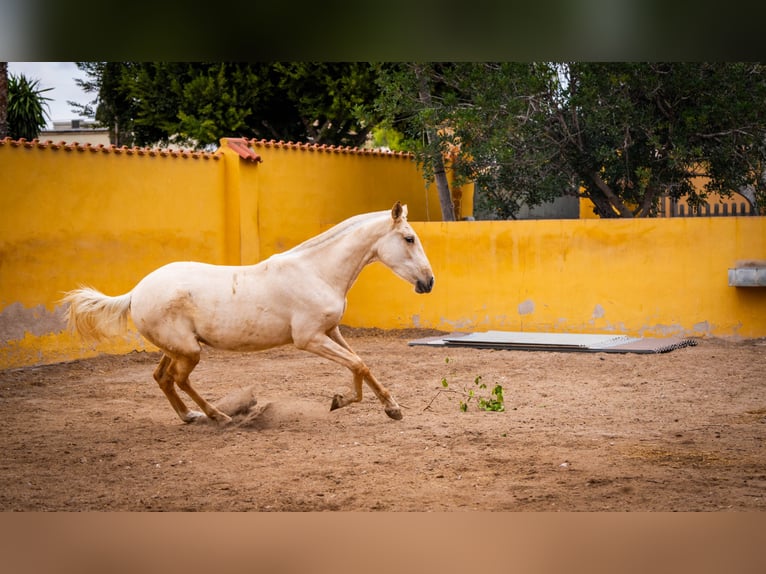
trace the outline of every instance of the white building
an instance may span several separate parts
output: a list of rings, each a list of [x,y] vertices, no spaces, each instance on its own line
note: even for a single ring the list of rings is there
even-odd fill
[[[41,141],[51,140],[55,143],[63,142],[69,144],[75,143],[96,145],[101,144],[105,146],[110,145],[108,128],[98,126],[96,122],[92,120],[80,119],[75,119],[64,121],[53,121],[53,129],[43,129],[38,136]]]

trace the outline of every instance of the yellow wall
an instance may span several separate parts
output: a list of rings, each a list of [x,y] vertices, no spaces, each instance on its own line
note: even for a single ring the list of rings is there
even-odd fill
[[[252,141],[252,148],[264,160],[256,169],[244,165],[241,170],[241,186],[243,198],[249,197],[251,204],[244,211],[243,216],[259,229],[260,239],[259,255],[261,259],[294,246],[334,224],[359,213],[389,209],[397,201],[408,204],[409,219],[415,221],[441,221],[441,213],[438,194],[434,185],[426,186],[417,166],[407,154],[383,154],[370,151],[330,148],[319,146]],[[473,198],[472,189],[463,189],[463,216],[472,215]],[[245,264],[258,261],[254,253],[244,259]],[[257,194],[257,200],[252,199],[253,194]]]
[[[65,291],[87,283],[112,296],[128,291],[148,272],[172,260],[197,260],[215,263],[251,263],[290,247],[353,214],[389,208],[397,199],[409,204],[411,220],[422,239],[438,279],[433,294],[421,295],[377,263],[365,270],[350,293],[345,324],[386,328],[419,326],[451,330],[488,329],[614,332],[641,335],[689,334],[728,337],[766,337],[766,288],[730,288],[727,283],[727,269],[743,259],[766,259],[766,219],[762,217],[624,220],[439,222],[439,203],[434,189],[425,187],[419,169],[408,157],[295,145],[278,147],[265,142],[244,142],[263,160],[242,159],[229,141],[215,155],[0,141],[0,368],[67,360],[95,354],[149,348],[135,332],[93,348],[64,331],[63,309],[57,302]],[[471,214],[472,196],[469,189],[463,199],[464,216]]]
[[[343,322],[352,326],[390,328],[419,327],[461,331],[489,329],[567,332],[612,332],[634,336],[705,336],[753,338],[766,336],[766,287],[729,288],[727,270],[741,260],[766,260],[766,217],[667,219],[498,221],[414,224],[434,268],[436,282],[432,294],[416,295],[411,287],[378,263],[365,269],[349,294],[349,307]]]
[[[221,160],[209,154],[161,155],[147,150],[105,151],[99,147],[39,145],[14,145],[7,143],[0,145],[0,367],[69,359],[97,352],[63,331],[62,309],[56,304],[64,292],[85,283],[113,295],[127,292],[148,272],[166,263],[183,258],[222,263],[224,213],[220,193],[222,179]],[[126,351],[143,344],[136,334],[99,346],[99,350]]]
[[[174,260],[196,260],[221,264],[250,264],[293,246],[319,232],[321,227],[334,224],[356,213],[388,209],[398,200],[408,204],[412,219],[440,220],[440,209],[435,187],[425,185],[419,170],[409,155],[302,145],[275,145],[268,142],[225,139],[216,154],[70,144],[0,141],[0,368],[71,359],[103,351],[118,352],[147,347],[135,332],[97,346],[87,346],[64,330],[63,309],[58,302],[64,292],[86,283],[112,296],[129,291],[147,272]],[[468,189],[463,198],[464,213],[471,215],[472,195]],[[235,145],[249,150],[249,158],[241,158]],[[256,153],[262,161],[252,161]]]

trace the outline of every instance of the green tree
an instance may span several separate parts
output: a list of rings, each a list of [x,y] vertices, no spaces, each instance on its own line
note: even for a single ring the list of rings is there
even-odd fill
[[[7,118],[8,134],[11,138],[32,140],[38,137],[49,116],[47,103],[51,99],[42,95],[54,88],[38,89],[39,80],[31,80],[22,74],[16,75],[10,74],[8,78]]]
[[[542,97],[541,93],[554,88],[554,70],[549,66],[520,63],[406,63],[395,67],[381,70],[379,75],[380,93],[377,107],[388,123],[404,132],[406,148],[414,153],[423,167],[426,179],[435,180],[439,189],[443,219],[451,219],[451,199],[446,177],[442,176],[444,158],[448,158],[455,182],[474,181],[478,188],[477,201],[501,218],[513,217],[522,204],[535,205],[559,195],[571,183],[565,175],[553,169],[547,160],[554,151],[550,141],[533,137],[534,132],[548,119],[548,110],[538,105]]]
[[[364,144],[370,131],[379,120],[372,110],[377,91],[375,67],[371,64],[355,62],[313,63],[274,63],[272,72],[276,77],[276,97],[286,96],[288,110],[294,127],[293,137],[314,142],[356,146]]]
[[[400,141],[403,149],[414,153],[423,170],[424,179],[436,182],[443,220],[450,221],[455,219],[450,188],[444,165],[445,141],[440,130],[443,119],[444,108],[441,104],[440,95],[433,92],[441,86],[435,79],[441,64],[417,63],[378,65],[376,82],[380,88],[375,109],[383,119],[383,127],[388,132],[399,132],[403,136]]]
[[[141,109],[151,109],[152,105],[158,107],[157,113],[167,112],[168,108],[177,109],[177,105],[167,85],[163,91],[172,103],[163,106],[161,99],[153,94],[146,94],[140,99],[134,97],[134,84],[142,77],[145,64],[132,62],[76,62],[77,67],[86,74],[86,79],[74,79],[83,91],[94,95],[93,99],[86,104],[71,101],[67,102],[82,116],[90,117],[109,129],[111,143],[118,146],[146,145],[161,141],[167,133],[160,128],[140,123]],[[153,83],[158,86],[166,78],[161,76]]]
[[[687,196],[692,204],[714,191],[726,196],[737,190],[747,190],[763,205],[766,188],[766,68],[759,64],[733,63],[481,63],[402,64],[380,75],[381,92],[379,108],[389,123],[407,135],[407,145],[424,162],[426,177],[433,178],[437,159],[449,155],[456,176],[477,182],[477,203],[501,218],[514,217],[522,204],[533,206],[561,195],[580,195],[591,198],[600,217],[633,217],[655,215],[661,195]],[[418,70],[427,74],[430,98],[424,99],[419,87]],[[693,179],[702,174],[711,178],[703,189],[693,186]]]
[[[202,147],[216,144],[221,137],[236,136],[341,145],[362,145],[372,125],[365,123],[375,116],[369,110],[375,94],[374,67],[363,63],[264,63],[124,62],[120,63],[77,63],[90,79],[80,84],[85,90],[97,93],[96,101],[80,108],[106,125],[121,126],[121,131],[128,132],[136,145],[176,142]]]
[[[728,197],[734,191],[750,186],[762,203],[765,190],[763,176],[766,164],[766,67],[759,64],[733,63],[591,63],[567,65],[566,104],[556,111],[554,127],[550,132],[559,142],[564,168],[568,167],[584,188],[584,195],[592,200],[597,214],[603,217],[651,216],[656,213],[659,198],[664,194],[675,198],[686,196],[691,204],[702,202],[711,191]],[[702,190],[693,185],[693,179],[701,174],[710,178]]]

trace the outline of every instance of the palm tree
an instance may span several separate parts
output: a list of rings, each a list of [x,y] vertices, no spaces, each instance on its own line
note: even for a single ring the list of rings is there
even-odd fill
[[[8,135],[14,139],[24,138],[30,140],[37,138],[41,130],[46,125],[46,120],[49,116],[47,102],[51,100],[41,94],[54,88],[38,89],[39,81],[26,78],[22,73],[17,76],[11,74],[8,78],[8,91],[7,114]]]

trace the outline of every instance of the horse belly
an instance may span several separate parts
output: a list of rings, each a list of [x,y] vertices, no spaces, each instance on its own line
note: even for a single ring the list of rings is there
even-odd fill
[[[266,349],[292,342],[289,320],[265,306],[256,303],[249,308],[238,311],[234,308],[211,314],[205,313],[195,319],[195,330],[199,340],[208,345],[215,348],[238,351],[252,351]]]
[[[248,274],[241,268],[192,263],[173,263],[158,269],[145,277],[132,292],[131,315],[139,331],[149,340],[161,348],[169,349],[188,345],[192,339],[216,348],[241,351],[265,349],[291,342],[289,308],[272,295],[268,287],[257,275]]]

